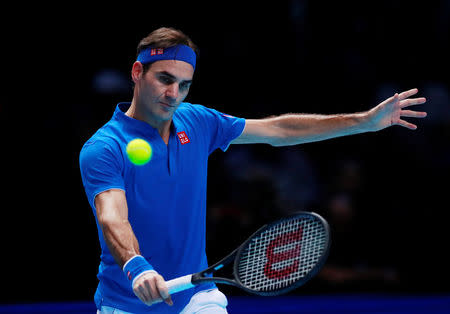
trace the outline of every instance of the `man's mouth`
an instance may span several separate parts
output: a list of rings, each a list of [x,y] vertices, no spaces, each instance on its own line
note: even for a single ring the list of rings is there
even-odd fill
[[[164,107],[173,108],[175,107],[175,105],[171,105],[167,103],[163,102],[160,102],[160,105],[161,103]]]

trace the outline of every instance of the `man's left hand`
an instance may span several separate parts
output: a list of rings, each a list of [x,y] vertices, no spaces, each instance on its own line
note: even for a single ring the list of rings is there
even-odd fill
[[[395,95],[382,102],[368,112],[368,127],[370,131],[377,131],[393,125],[398,125],[413,130],[417,129],[417,125],[409,122],[402,119],[403,117],[422,118],[426,117],[428,113],[404,109],[411,106],[426,103],[426,98],[422,97],[418,98],[409,98],[417,93],[418,89],[415,88]]]

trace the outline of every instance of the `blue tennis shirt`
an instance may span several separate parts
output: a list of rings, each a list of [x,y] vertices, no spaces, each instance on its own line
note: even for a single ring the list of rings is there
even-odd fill
[[[174,114],[169,141],[166,145],[155,128],[142,121],[124,115],[131,103],[119,103],[111,120],[98,130],[84,145],[80,153],[80,167],[82,179],[86,194],[96,219],[101,249],[101,259],[98,275],[99,283],[95,296],[95,303],[99,309],[103,304],[134,313],[155,312],[159,313],[174,312],[179,313],[197,291],[213,288],[215,284],[205,284],[173,295],[174,306],[170,307],[163,302],[149,307],[140,301],[134,294],[130,284],[108,249],[96,216],[94,200],[99,193],[111,189],[121,189],[125,191],[128,207],[128,219],[139,243],[141,253],[154,268],[159,273],[167,280],[200,271],[207,267],[207,259],[205,250],[207,169],[208,156],[218,148],[225,151],[232,140],[236,138],[243,132],[246,120],[227,115],[200,105],[182,103]],[[126,156],[126,143],[136,138],[142,138],[149,142],[153,150],[152,160],[143,166],[133,165]]]

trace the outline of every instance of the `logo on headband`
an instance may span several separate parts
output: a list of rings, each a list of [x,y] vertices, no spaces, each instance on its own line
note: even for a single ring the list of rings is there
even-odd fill
[[[164,49],[162,48],[152,48],[150,52],[151,57],[152,56],[157,55],[162,55],[164,53]]]

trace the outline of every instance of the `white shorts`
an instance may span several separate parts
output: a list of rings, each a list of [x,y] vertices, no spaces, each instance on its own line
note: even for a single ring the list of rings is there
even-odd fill
[[[225,295],[217,289],[212,289],[199,292],[192,296],[191,300],[179,314],[216,314],[214,313],[223,314],[227,313],[226,307],[228,303]],[[132,313],[117,309],[107,306],[102,306],[101,310],[97,310],[97,314],[132,314]]]

